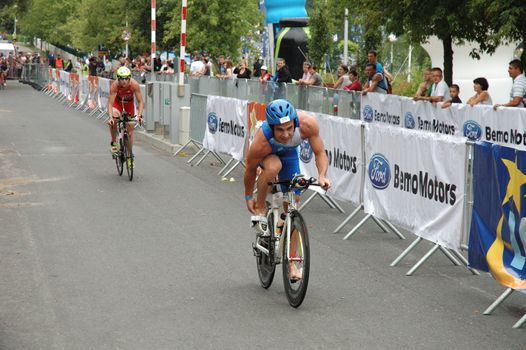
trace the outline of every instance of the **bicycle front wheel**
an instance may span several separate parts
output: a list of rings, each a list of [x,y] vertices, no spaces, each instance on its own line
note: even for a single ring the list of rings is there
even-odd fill
[[[282,263],[283,271],[283,278],[286,295],[290,305],[295,308],[299,307],[302,303],[306,295],[309,278],[310,266],[310,247],[308,233],[304,219],[298,211],[291,212],[291,227],[290,242],[288,242],[284,231],[283,236],[284,242]],[[287,254],[287,246],[289,249],[289,254]]]
[[[126,134],[125,136],[125,140],[127,140],[123,143],[124,145],[124,153],[125,165],[127,170],[127,174],[130,182],[131,181],[133,180],[133,170],[134,166],[133,161],[134,161],[133,156],[130,151],[130,154],[126,145],[128,140],[128,138]]]
[[[263,288],[268,289],[272,284],[275,272],[274,253],[274,244],[272,228],[273,216],[272,212],[268,216],[269,227],[270,233],[270,237],[258,237],[257,240],[259,244],[270,250],[268,255],[263,252],[258,250],[256,253],[256,260],[259,280]]]
[[[120,177],[123,173],[124,155],[124,150],[122,140],[119,140],[120,145],[120,149],[118,153],[113,155],[116,163],[117,171]]]

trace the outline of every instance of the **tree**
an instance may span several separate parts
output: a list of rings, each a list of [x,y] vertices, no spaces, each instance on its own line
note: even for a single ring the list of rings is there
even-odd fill
[[[454,1],[444,0],[423,0],[394,2],[390,0],[384,0],[378,1],[364,0],[368,2],[374,2],[383,8],[382,13],[384,17],[387,31],[399,35],[406,33],[413,42],[422,43],[433,35],[437,36],[442,42],[444,53],[444,79],[448,84],[452,84],[453,62],[453,43],[458,43],[467,40],[476,40],[480,38],[478,23],[474,18],[471,9],[471,0],[458,0]]]
[[[478,55],[478,51],[483,52],[493,53],[500,44],[507,43],[522,43],[523,47],[521,58],[522,63],[526,66],[526,8],[523,0],[494,0],[489,2],[484,0],[472,0],[472,12],[474,17],[479,19],[478,25],[480,29],[477,40],[480,44],[480,50],[476,50],[472,53],[476,58]]]
[[[310,36],[308,43],[309,58],[314,65],[323,66],[325,55],[327,54],[331,55],[333,48],[333,22],[330,10],[329,9],[330,7],[325,4],[324,0],[320,0],[314,3],[314,8],[309,13],[309,24]]]
[[[256,1],[245,2],[241,7],[237,0],[189,0],[187,15],[187,39],[186,48],[187,52],[198,51],[207,51],[213,58],[222,54],[234,58],[239,57],[242,44],[241,37],[248,38],[255,35],[257,31],[261,29],[262,17]],[[170,12],[170,19],[165,27],[165,35],[163,39],[164,44],[172,43],[176,45],[180,45],[181,19],[181,1],[177,0],[174,7]]]

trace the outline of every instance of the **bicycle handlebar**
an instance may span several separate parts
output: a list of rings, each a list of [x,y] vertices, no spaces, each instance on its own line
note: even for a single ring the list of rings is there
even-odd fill
[[[269,186],[281,185],[285,185],[291,188],[307,189],[310,186],[321,186],[320,184],[316,183],[317,179],[313,177],[307,179],[301,175],[296,175],[293,179],[284,181],[271,182],[267,182]]]

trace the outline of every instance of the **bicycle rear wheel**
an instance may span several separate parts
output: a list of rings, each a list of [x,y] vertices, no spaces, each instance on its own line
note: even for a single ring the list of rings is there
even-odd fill
[[[125,161],[125,165],[127,170],[129,181],[133,181],[133,169],[134,167],[133,160],[134,162],[133,155],[128,153],[128,149],[126,145],[128,138],[126,134],[124,137],[125,141],[124,143],[124,147],[125,153],[124,151],[125,158],[124,156]]]
[[[261,251],[257,250],[256,255],[256,260],[259,280],[263,288],[268,289],[272,284],[275,272],[274,253],[273,227],[272,223],[273,221],[273,215],[271,212],[268,217],[270,237],[259,237],[255,240],[261,245],[265,247],[270,251],[268,255]]]
[[[299,307],[302,303],[306,295],[309,278],[310,266],[310,247],[308,233],[304,219],[298,211],[291,212],[291,241],[294,245],[290,244],[290,259],[287,256],[287,246],[289,246],[285,232],[282,234],[284,241],[283,257],[282,262],[283,266],[283,278],[286,295],[290,305],[295,308]],[[300,279],[292,278],[297,276],[291,276],[291,269],[295,269],[299,275]]]
[[[124,150],[122,140],[119,140],[120,145],[120,149],[118,153],[113,155],[114,158],[116,163],[117,171],[120,177],[123,173],[124,155]]]

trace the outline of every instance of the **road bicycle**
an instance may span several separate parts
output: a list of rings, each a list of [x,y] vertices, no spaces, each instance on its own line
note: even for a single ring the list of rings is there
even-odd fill
[[[309,280],[310,264],[310,247],[307,226],[297,207],[295,190],[302,192],[312,185],[319,185],[314,178],[307,179],[302,175],[296,175],[292,180],[286,181],[270,182],[272,197],[271,203],[267,203],[268,235],[258,234],[253,245],[253,250],[256,257],[257,269],[261,285],[266,289],[271,286],[274,276],[276,265],[282,264],[284,287],[289,304],[296,309],[301,305],[305,297]],[[291,271],[294,267],[302,278],[292,278]],[[280,214],[281,203],[286,203],[286,211]],[[283,187],[288,190],[285,195],[282,191]]]
[[[117,131],[119,148],[118,152],[112,154],[113,159],[115,160],[118,173],[121,177],[125,166],[126,168],[129,181],[133,181],[134,161],[134,156],[129,149],[129,137],[128,132],[126,126],[127,123],[136,123],[137,121],[135,117],[130,117],[128,113],[123,110],[121,115],[117,121]]]

